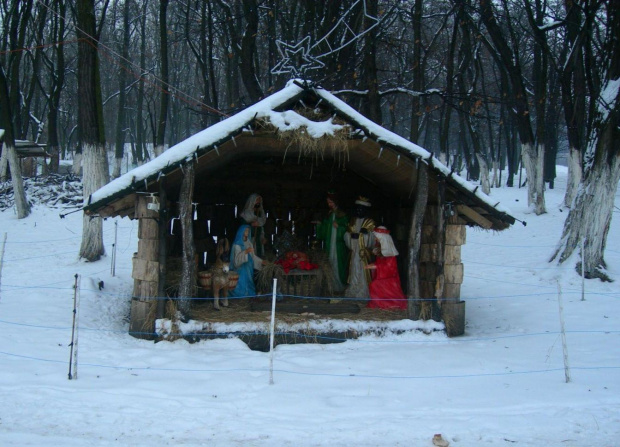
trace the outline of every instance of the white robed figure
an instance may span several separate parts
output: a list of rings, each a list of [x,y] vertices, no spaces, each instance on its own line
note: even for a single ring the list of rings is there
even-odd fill
[[[370,296],[369,294],[370,272],[365,268],[371,260],[371,251],[374,246],[375,238],[373,231],[375,227],[375,222],[371,219],[367,217],[371,204],[366,198],[362,197],[355,201],[354,216],[344,236],[345,245],[351,250],[349,269],[348,285],[344,293],[346,297],[368,300]]]
[[[262,198],[259,194],[253,193],[248,198],[240,215],[240,216],[246,224],[250,225],[251,229],[250,239],[252,242],[257,256],[262,257],[265,255],[265,250],[264,246],[266,241],[264,226],[266,222],[266,214],[263,207],[263,202]]]

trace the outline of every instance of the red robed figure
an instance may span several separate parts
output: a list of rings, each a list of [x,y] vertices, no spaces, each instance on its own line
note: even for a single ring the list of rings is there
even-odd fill
[[[369,286],[370,301],[368,307],[372,308],[391,309],[407,309],[407,303],[406,298],[401,286],[396,258],[397,253],[388,230],[383,227],[378,227],[374,230],[377,242],[380,244],[380,251],[374,263],[373,278]]]

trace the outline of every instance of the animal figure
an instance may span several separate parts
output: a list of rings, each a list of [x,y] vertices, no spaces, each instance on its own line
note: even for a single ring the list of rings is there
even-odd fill
[[[223,295],[223,300],[222,304],[224,307],[228,307],[228,288],[229,280],[228,276],[229,268],[229,255],[230,247],[228,239],[224,238],[219,238],[216,248],[216,261],[214,266],[210,269],[212,272],[212,288],[214,300],[214,310],[220,310],[219,302],[220,294],[221,292]]]

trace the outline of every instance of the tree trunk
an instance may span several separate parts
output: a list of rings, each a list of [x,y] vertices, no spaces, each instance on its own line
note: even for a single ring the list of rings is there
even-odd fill
[[[568,173],[566,191],[563,202],[565,207],[572,208],[574,199],[575,199],[579,186],[582,180],[582,153],[580,149],[572,146],[569,148],[568,161]]]
[[[364,39],[364,56],[363,61],[366,86],[368,93],[366,101],[366,106],[367,117],[381,126],[382,120],[379,90],[378,72],[377,67],[376,41],[377,37],[376,28],[373,29],[367,33]],[[377,15],[377,0],[371,0],[367,2],[367,14],[373,17]],[[364,29],[366,29],[374,24],[364,15]]]
[[[83,193],[85,198],[107,183],[109,174],[105,143],[101,90],[97,49],[95,18],[94,0],[78,0],[77,5],[77,34],[80,41],[78,45],[78,100],[78,122],[83,161]],[[105,253],[102,234],[102,219],[98,217],[91,217],[84,215],[83,230],[80,257],[92,262],[98,260]]]
[[[579,188],[572,207],[565,222],[559,245],[551,259],[552,261],[557,259],[560,264],[570,258],[576,248],[584,241],[584,272],[586,278],[594,278],[609,279],[603,271],[606,266],[604,259],[604,252],[612,215],[615,196],[620,178],[620,157],[616,148],[616,155],[606,154],[597,155],[598,163],[589,170]],[[616,130],[615,143],[612,139],[613,130],[607,129],[606,134],[599,140],[597,145],[602,152],[608,152],[613,145],[617,146],[620,136]],[[576,268],[580,274],[582,268]],[[608,161],[600,160],[608,157]]]
[[[442,99],[440,123],[441,129],[439,137],[439,159],[442,163],[447,165],[449,161],[449,139],[452,108],[448,103],[454,101],[454,61],[456,46],[458,38],[458,28],[460,21],[460,14],[457,14],[454,21],[445,70],[446,74],[445,93]]]
[[[32,0],[13,0],[11,7],[11,14],[9,31],[10,45],[11,50],[17,50],[11,52],[9,56],[9,64],[7,67],[8,78],[6,83],[10,83],[9,89],[11,111],[13,122],[14,137],[18,139],[25,139],[26,136],[21,134],[23,128],[22,113],[23,95],[20,82],[22,78],[20,75],[20,68],[22,56],[24,52],[20,51],[25,45],[25,39],[27,31],[31,28],[27,26],[31,15],[32,7]]]
[[[259,16],[258,15],[258,5],[256,0],[243,0],[244,15],[246,20],[246,28],[241,39],[240,68],[243,82],[252,103],[256,102],[264,96],[258,79],[257,68],[255,64],[255,60],[257,51],[256,42],[256,38],[258,31]]]
[[[522,162],[527,174],[528,198],[528,204],[537,215],[545,213],[546,209],[544,195],[544,180],[543,176],[544,172],[544,142],[536,144],[521,141],[522,157]]]
[[[119,69],[118,80],[119,78],[119,96],[118,111],[115,136],[115,163],[112,175],[112,179],[121,176],[122,162],[124,156],[125,134],[126,118],[125,120],[126,113],[125,109],[126,105],[126,69],[124,66]],[[129,24],[129,18],[131,1],[125,0],[123,10],[123,41],[121,55],[123,60],[129,60],[130,29]]]
[[[505,92],[510,98],[512,103],[510,109],[512,115],[519,131],[523,164],[526,170],[528,181],[528,205],[532,207],[535,213],[539,215],[546,212],[544,196],[543,168],[544,154],[544,142],[535,143],[530,118],[527,91],[525,86],[518,54],[511,49],[500,27],[497,22],[493,8],[493,3],[489,0],[480,0],[480,7],[481,18],[486,27],[495,48],[489,48],[495,53],[494,57],[501,67],[507,74],[510,84],[509,92]],[[509,22],[509,31],[514,33]]]
[[[181,312],[184,318],[188,318],[195,287],[197,271],[195,260],[195,252],[193,230],[193,214],[192,205],[194,185],[194,162],[193,160],[183,166],[184,174],[179,195],[179,217],[182,228],[182,244],[183,248],[182,261],[182,274],[179,286],[177,310]]]
[[[81,147],[77,148],[75,152],[74,152],[72,168],[72,173],[76,176],[82,176],[83,172],[82,165],[82,151]]]
[[[146,141],[145,128],[143,116],[143,110],[145,83],[144,79],[142,76],[139,81],[138,90],[136,109],[137,109],[136,126],[136,158],[133,162],[140,166],[148,158],[148,151],[146,147]],[[140,73],[145,73],[146,49],[146,29],[147,7],[148,3],[144,2],[142,12],[141,10],[142,16],[140,22]]]
[[[51,155],[49,168],[50,172],[55,173],[59,172],[60,152],[60,145],[58,132],[59,126],[59,112],[61,95],[64,87],[65,71],[64,45],[55,45],[54,52],[56,60],[55,68],[51,74],[51,91],[49,101],[48,124],[48,149]],[[55,36],[55,41],[62,41],[65,34],[65,27],[66,5],[65,0],[60,0],[56,2],[57,11],[53,15],[52,20],[55,24],[56,31],[53,35]]]
[[[478,161],[480,168],[480,182],[482,191],[486,194],[489,195],[491,191],[491,183],[489,177],[489,169],[488,164],[485,157],[481,153],[476,153],[476,157]]]
[[[587,278],[597,277],[606,280],[610,280],[605,271],[604,252],[613,211],[615,196],[620,180],[620,2],[609,2],[607,11],[608,17],[606,29],[607,34],[602,52],[605,56],[600,70],[605,75],[603,88],[596,101],[598,105],[593,123],[593,130],[585,157],[584,177],[564,226],[563,233],[558,246],[551,260],[557,259],[559,263],[566,261],[572,254],[577,246],[583,241],[584,245],[583,261],[584,273]]]
[[[586,118],[586,85],[583,58],[583,48],[584,42],[579,37],[583,25],[581,8],[566,0],[565,5],[567,17],[565,53],[569,54],[568,60],[563,61],[563,70],[560,74],[562,101],[569,147],[568,166],[569,170],[566,190],[563,203],[567,207],[571,208],[583,176],[582,159],[585,150]]]
[[[2,151],[2,155],[7,161],[10,169],[14,193],[15,204],[18,220],[27,217],[30,213],[30,205],[27,200],[21,174],[21,170],[15,148],[15,140],[13,131],[12,112],[10,103],[10,99],[6,77],[2,66],[0,64],[0,125],[4,127],[4,147]]]
[[[423,85],[423,79],[424,71],[422,65],[422,4],[423,0],[415,0],[413,7],[413,17],[412,24],[414,41],[413,50],[412,89],[416,92],[421,92]],[[420,117],[422,114],[420,96],[414,95],[412,101],[410,140],[419,144],[420,128]]]
[[[159,118],[157,122],[155,141],[155,156],[159,156],[164,152],[165,144],[165,136],[167,119],[169,104],[169,75],[168,52],[167,23],[167,16],[168,0],[160,0],[159,20],[160,42],[160,46],[161,82]]]
[[[167,260],[167,240],[170,216],[168,206],[168,200],[166,190],[166,177],[162,176],[159,181],[159,200],[160,206],[159,211],[158,234],[158,260],[159,268],[157,297],[162,297],[166,296],[165,292],[166,284]],[[157,318],[164,318],[165,310],[165,303],[163,299],[159,299],[157,306]]]

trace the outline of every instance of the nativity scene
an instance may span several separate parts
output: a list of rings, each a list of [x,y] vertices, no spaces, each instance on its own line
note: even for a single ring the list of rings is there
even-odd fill
[[[155,320],[171,317],[168,306],[186,310],[183,320],[238,318],[265,311],[276,292],[281,313],[333,317],[342,313],[356,318],[368,311],[373,319],[383,312],[391,318],[460,320],[464,326],[464,302],[459,291],[464,277],[459,248],[465,243],[466,226],[501,232],[516,221],[505,209],[438,161],[430,152],[372,122],[338,98],[318,86],[297,80],[256,104],[186,139],[151,161],[114,180],[89,197],[84,212],[105,217],[127,217],[139,220],[138,250],[134,255],[134,283],[130,328],[131,335],[156,338]],[[212,275],[220,275],[225,262],[231,279],[225,303],[220,285],[216,302]],[[230,244],[227,254],[216,248],[224,238]],[[185,286],[190,286],[188,297],[178,293]],[[186,300],[190,306],[174,306]],[[279,285],[273,290],[274,278]]]

